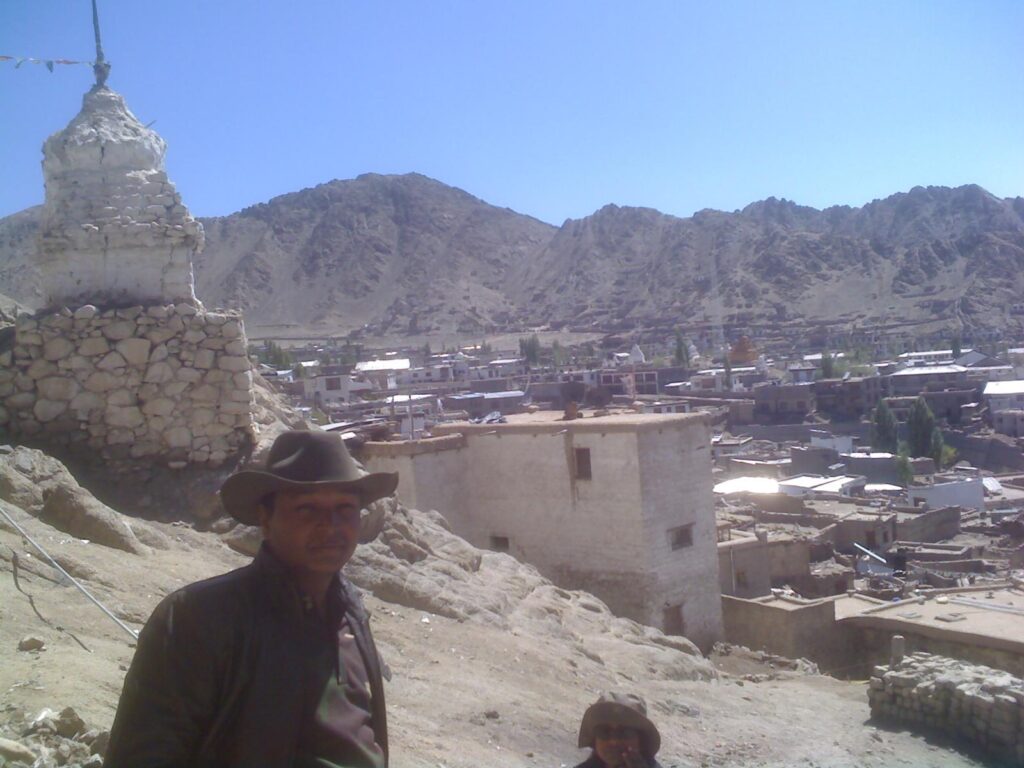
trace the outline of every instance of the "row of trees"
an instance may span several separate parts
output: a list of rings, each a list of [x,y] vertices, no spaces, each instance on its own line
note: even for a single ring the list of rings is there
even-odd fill
[[[880,401],[874,412],[871,429],[871,444],[874,449],[900,455],[909,472],[909,457],[932,457],[938,470],[950,465],[956,460],[956,452],[952,447],[945,445],[942,433],[930,408],[924,398],[918,397],[913,404],[909,412],[907,422],[907,440],[901,444],[899,437],[899,426],[896,418],[884,400]]]

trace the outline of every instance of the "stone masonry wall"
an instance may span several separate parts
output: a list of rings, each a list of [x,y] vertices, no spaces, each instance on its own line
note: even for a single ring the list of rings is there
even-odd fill
[[[25,441],[42,442],[93,453],[107,460],[132,459],[159,460],[173,468],[193,464],[219,465],[252,441],[253,378],[240,314],[206,312],[187,302],[176,305],[159,304],[101,311],[92,305],[18,317],[13,347],[0,353],[0,432]]]
[[[997,669],[924,653],[914,653],[891,667],[875,666],[868,692],[872,716],[878,719],[908,724],[966,741],[977,746],[999,761],[999,765],[1024,766],[1024,680]]]

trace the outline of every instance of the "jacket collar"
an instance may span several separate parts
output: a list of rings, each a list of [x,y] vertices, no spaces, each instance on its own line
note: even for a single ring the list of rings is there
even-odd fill
[[[266,542],[263,542],[253,561],[252,566],[269,594],[270,601],[274,608],[284,611],[302,611],[304,596],[295,579],[293,571],[275,555]],[[349,582],[339,572],[334,576],[328,591],[328,614],[339,615],[355,612],[358,616],[362,616],[361,600],[353,600],[353,591]]]

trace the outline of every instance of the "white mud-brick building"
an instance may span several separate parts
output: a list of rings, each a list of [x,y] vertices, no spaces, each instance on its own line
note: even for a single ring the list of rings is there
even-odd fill
[[[21,315],[0,341],[0,432],[20,441],[65,448],[101,460],[157,460],[176,468],[192,464],[221,464],[251,444],[253,398],[251,369],[242,319],[238,312],[208,312],[195,296],[191,257],[203,246],[203,228],[187,211],[164,171],[165,143],[128,110],[121,95],[97,86],[84,96],[82,110],[65,129],[51,136],[44,145],[45,207],[37,254],[43,280],[45,306],[34,315]]]
[[[708,428],[701,414],[622,414],[563,421],[557,412],[511,415],[505,424],[451,424],[435,427],[437,437],[402,443],[367,443],[363,456],[371,470],[400,472],[399,497],[412,506],[442,511],[456,533],[478,546],[509,553],[533,565],[561,586],[588,590],[604,600],[615,613],[687,637],[705,649],[722,636],[722,623]]]

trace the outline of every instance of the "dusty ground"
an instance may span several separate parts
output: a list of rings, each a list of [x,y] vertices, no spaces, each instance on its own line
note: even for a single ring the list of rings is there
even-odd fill
[[[720,679],[703,682],[629,678],[612,664],[550,638],[434,615],[368,598],[380,649],[395,674],[388,688],[393,764],[400,767],[572,766],[584,756],[574,745],[581,711],[604,689],[626,689],[644,694],[664,737],[662,761],[665,766],[980,766],[980,762],[905,732],[881,730],[869,724],[864,684],[769,668],[754,655],[737,653],[715,659]],[[5,735],[5,725],[47,707],[58,710],[71,704],[90,726],[109,727],[132,649],[132,639],[71,586],[54,583],[55,571],[27,554],[31,549],[7,526],[0,525],[0,735]],[[117,614],[137,627],[162,595],[187,582],[241,565],[248,559],[228,549],[217,536],[178,525],[155,525],[171,545],[145,556],[132,555],[73,538],[24,515],[25,529]],[[13,584],[11,557],[14,550],[21,555],[20,581],[45,619],[74,633],[92,652],[83,650],[70,635],[42,623]],[[18,640],[31,633],[46,640],[45,651],[17,652]]]

